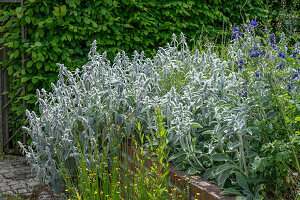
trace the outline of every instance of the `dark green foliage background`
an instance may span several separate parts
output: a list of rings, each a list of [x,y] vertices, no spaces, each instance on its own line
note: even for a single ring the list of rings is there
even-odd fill
[[[55,81],[59,70],[55,63],[63,63],[68,68],[72,70],[83,65],[87,60],[87,55],[92,40],[97,40],[99,52],[107,51],[109,57],[112,61],[116,53],[123,50],[130,55],[135,50],[140,51],[144,50],[146,56],[153,56],[157,47],[166,45],[171,38],[172,33],[178,34],[182,31],[188,39],[197,39],[201,34],[208,35],[219,43],[224,35],[230,35],[229,27],[233,25],[240,25],[243,21],[240,13],[241,7],[244,20],[249,19],[256,19],[267,20],[267,15],[276,16],[281,9],[279,1],[248,0],[244,7],[240,0],[202,0],[184,0],[180,1],[170,0],[154,0],[148,1],[140,0],[50,0],[27,0],[22,8],[17,4],[2,3],[0,13],[0,30],[3,34],[0,43],[5,42],[9,50],[9,58],[15,58],[8,68],[11,85],[10,98],[22,86],[27,86],[27,95],[16,99],[10,109],[10,121],[15,122],[16,117],[23,114],[22,103],[23,97],[27,102],[27,107],[31,109],[38,109],[33,105],[36,101],[35,94],[36,89],[50,89],[50,83]],[[21,24],[26,27],[26,39],[21,39],[20,28]],[[21,52],[25,52],[25,69],[21,67]],[[292,1],[285,6],[286,11],[292,8],[296,1]],[[4,67],[9,59],[0,64]]]

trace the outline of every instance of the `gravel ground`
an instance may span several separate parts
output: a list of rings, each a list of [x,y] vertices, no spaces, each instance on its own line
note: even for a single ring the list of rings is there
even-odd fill
[[[53,190],[51,190],[46,187],[41,185],[38,180],[35,176],[31,174],[31,170],[24,157],[18,156],[7,155],[2,159],[0,159],[0,200],[28,199],[33,200],[63,200],[65,199],[55,194]]]

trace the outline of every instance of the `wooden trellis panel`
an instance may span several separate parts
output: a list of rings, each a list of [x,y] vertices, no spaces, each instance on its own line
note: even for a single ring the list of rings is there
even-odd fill
[[[7,69],[13,60],[11,58],[5,66],[0,65],[0,74],[0,156],[3,152],[8,153],[9,151],[9,145],[11,140],[22,130],[20,126],[15,133],[11,134],[9,132],[9,122],[8,124],[9,116],[9,109],[10,105],[16,97],[17,97],[21,94],[26,95],[26,89],[24,86],[20,88],[12,98],[8,98],[8,94],[10,90],[9,85],[10,87],[9,77]],[[4,43],[0,45],[0,61],[4,61],[8,58],[7,53],[7,49]],[[20,3],[23,7],[23,0],[0,0],[0,10],[1,8],[1,3]],[[21,37],[25,39],[25,27],[21,25]],[[25,109],[26,103],[24,99],[22,103],[23,111],[23,123],[25,118],[24,112],[25,114]],[[25,66],[25,55],[22,51],[22,68],[26,67]],[[24,133],[23,138],[23,142],[26,143],[26,136]],[[1,38],[3,33],[0,32]]]

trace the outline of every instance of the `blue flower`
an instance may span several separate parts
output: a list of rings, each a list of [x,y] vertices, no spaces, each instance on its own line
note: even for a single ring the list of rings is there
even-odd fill
[[[242,59],[238,62],[241,64],[243,64],[243,59]]]
[[[267,60],[269,58],[269,54],[268,53],[265,57]]]
[[[236,33],[234,33],[231,38],[234,39],[236,39]]]
[[[238,32],[239,36],[242,36],[243,34],[244,33]]]
[[[300,61],[300,56],[298,58]]]
[[[278,57],[285,58],[286,58],[286,55],[280,51],[279,51],[278,55],[280,56]]]
[[[293,57],[295,57],[296,59],[297,55],[297,51],[295,50],[293,53]]]
[[[300,72],[300,68],[297,68],[298,72]]]
[[[251,58],[255,58],[259,56],[259,53],[256,52],[252,54],[251,57]]]
[[[239,26],[235,27],[234,28],[234,32],[240,31],[239,30]]]
[[[243,27],[246,31],[248,28],[248,26],[244,25]]]
[[[249,25],[251,27],[250,30],[252,27],[257,28],[257,24],[258,25],[256,21],[257,20],[252,20]]]
[[[247,92],[244,92],[242,96],[243,97],[247,97],[248,96]]]
[[[293,77],[294,80],[297,76],[298,78],[299,73],[296,72]]]
[[[291,89],[292,88],[290,83],[288,86],[288,89]]]
[[[259,77],[259,73],[256,72],[255,75],[257,77]]]
[[[273,32],[271,35],[270,33],[269,40],[271,44],[274,44],[275,40],[275,34]]]
[[[265,55],[266,51],[265,53],[265,50],[264,50],[260,52],[261,55]]]

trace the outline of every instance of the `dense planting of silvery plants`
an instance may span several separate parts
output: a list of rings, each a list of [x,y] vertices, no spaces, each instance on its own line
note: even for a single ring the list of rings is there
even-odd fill
[[[299,99],[299,71],[294,66],[300,64],[296,57],[291,63],[284,60],[282,55],[287,56],[289,50],[283,45],[277,48],[274,41],[270,41],[268,45],[263,44],[261,39],[253,33],[256,26],[254,22],[245,27],[242,34],[237,26],[233,32],[232,42],[229,48],[227,60],[222,60],[209,48],[206,52],[192,51],[188,48],[183,33],[178,40],[174,34],[172,41],[164,48],[159,48],[156,55],[153,59],[145,58],[143,53],[135,52],[131,60],[124,52],[118,54],[112,64],[106,57],[106,53],[100,54],[96,52],[96,42],[93,43],[89,55],[89,61],[80,70],[68,71],[61,63],[58,83],[52,85],[52,91],[38,90],[37,94],[40,116],[33,112],[26,112],[30,125],[24,128],[32,138],[31,146],[26,147],[19,143],[34,171],[36,171],[41,181],[52,186],[58,191],[62,187],[63,183],[56,165],[59,156],[63,162],[70,164],[71,170],[76,170],[76,166],[71,164],[78,158],[76,142],[81,142],[85,152],[99,142],[104,141],[108,144],[120,144],[124,135],[136,137],[135,124],[140,121],[145,134],[151,138],[156,128],[155,117],[153,113],[155,108],[161,108],[167,130],[167,141],[170,152],[169,160],[175,164],[177,169],[185,169],[187,174],[201,173],[205,178],[215,181],[220,187],[232,187],[226,193],[243,194],[254,198],[259,197],[259,187],[254,188],[261,180],[255,175],[261,161],[259,155],[261,146],[260,142],[262,137],[253,124],[263,115],[272,115],[276,116],[276,112],[268,107],[268,101],[269,91],[276,88],[270,84],[266,85],[262,77],[278,78],[273,82],[278,83],[281,90],[288,90],[290,99],[297,103]],[[276,67],[285,72],[286,77],[280,77],[267,68]],[[181,73],[177,80],[173,81],[176,85],[169,84],[171,79]],[[295,146],[299,146],[299,138],[293,138]],[[292,130],[298,127],[297,122],[292,125]],[[296,45],[295,56],[300,51]],[[256,113],[262,106],[262,112]],[[281,57],[277,56],[280,49]],[[272,34],[267,36],[272,40]],[[265,105],[258,105],[258,101]],[[110,138],[119,138],[114,141]],[[87,162],[94,162],[88,159]]]

